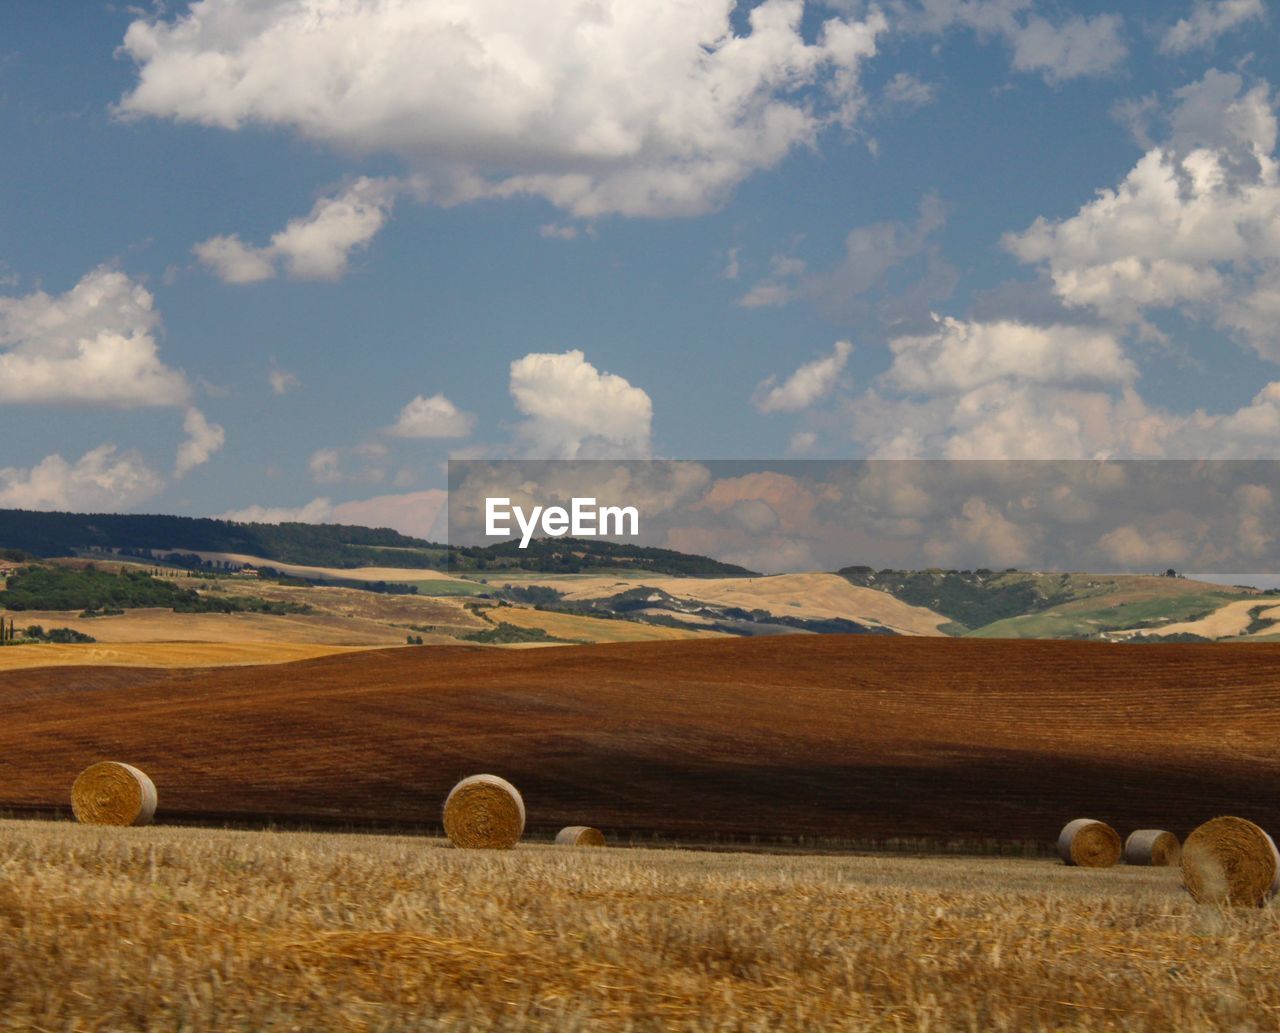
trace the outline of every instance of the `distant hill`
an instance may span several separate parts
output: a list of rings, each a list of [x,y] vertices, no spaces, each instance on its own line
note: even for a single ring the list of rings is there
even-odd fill
[[[216,519],[160,515],[86,514],[0,510],[0,546],[21,549],[41,557],[63,556],[94,549],[149,557],[169,552],[215,552],[248,553],[284,562],[311,565],[349,567],[385,564],[392,555],[397,566],[440,569],[448,563],[446,548],[387,528],[373,529],[354,525],[287,523],[278,524],[242,523]]]
[[[521,569],[554,574],[580,573],[603,568],[631,569],[680,577],[755,577],[761,575],[746,568],[705,557],[666,549],[638,546],[601,539],[545,538],[532,540],[524,550],[514,541],[483,547],[462,547],[453,549],[452,570],[462,573],[475,570]]]
[[[163,515],[87,514],[0,510],[0,547],[24,551],[39,557],[55,557],[102,551],[149,559],[168,558],[194,566],[201,563],[197,553],[245,554],[282,563],[319,567],[349,568],[380,566],[465,572],[508,569],[552,573],[575,573],[603,569],[631,569],[680,577],[721,577],[754,576],[752,571],[705,557],[602,540],[536,539],[523,551],[513,542],[484,547],[454,548],[401,534],[389,528],[369,528],[355,525],[290,523],[270,524]]]
[[[879,589],[905,602],[933,610],[951,620],[950,634],[979,637],[1064,638],[1114,638],[1163,634],[1165,629],[1186,641],[1260,634],[1280,620],[1271,610],[1277,606],[1268,592],[1201,582],[1172,574],[1160,575],[1032,572],[1015,570],[875,570],[865,565],[844,568],[837,572],[856,585]]]
[[[1076,597],[1076,589],[1069,574],[1034,575],[1014,569],[997,572],[987,569],[961,571],[937,569],[915,570],[873,569],[867,565],[842,568],[837,573],[856,585],[882,590],[910,604],[926,607],[970,629],[978,628],[996,621],[1047,609]]]

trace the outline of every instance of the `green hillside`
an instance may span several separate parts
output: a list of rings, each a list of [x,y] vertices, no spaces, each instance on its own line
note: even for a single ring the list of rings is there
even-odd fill
[[[1150,627],[1202,617],[1231,601],[1259,595],[1255,591],[1200,582],[1173,575],[1115,575],[978,570],[960,571],[931,569],[922,571],[876,570],[865,566],[845,568],[837,572],[853,583],[885,591],[906,602],[930,608],[955,622],[953,633],[972,637],[1085,638],[1125,629]]]

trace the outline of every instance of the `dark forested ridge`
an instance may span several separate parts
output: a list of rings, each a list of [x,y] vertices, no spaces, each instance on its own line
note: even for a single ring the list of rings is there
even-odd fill
[[[404,535],[387,527],[373,529],[354,525],[289,523],[269,524],[161,515],[51,513],[0,509],[0,547],[24,551],[38,557],[65,556],[100,550],[147,558],[166,558],[192,566],[200,560],[196,553],[241,553],[280,563],[339,568],[378,566],[425,569],[450,569],[460,572],[513,569],[552,573],[572,573],[601,568],[626,568],[677,576],[704,577],[753,576],[753,571],[705,557],[599,539],[535,539],[522,551],[514,541],[483,547],[452,547]]]
[[[63,556],[94,548],[143,555],[168,552],[217,552],[242,553],[302,565],[349,567],[384,565],[437,569],[446,566],[446,548],[387,528],[372,529],[354,525],[287,523],[278,524],[240,523],[225,520],[162,515],[86,514],[0,510],[0,546],[21,549],[41,557]]]

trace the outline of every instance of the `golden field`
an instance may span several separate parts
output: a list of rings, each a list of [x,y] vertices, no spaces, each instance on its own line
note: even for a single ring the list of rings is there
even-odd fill
[[[285,663],[356,651],[371,647],[262,641],[218,642],[144,642],[61,644],[48,643],[0,650],[0,671],[40,668],[81,667],[194,668]]]
[[[1171,869],[1080,870],[1043,860],[721,854],[671,850],[566,848],[526,843],[509,852],[462,852],[431,838],[164,828],[98,829],[57,822],[0,822],[0,1027],[11,1029],[74,1030],[799,1030],[1062,1031],[1272,1030],[1280,1014],[1280,909],[1222,911],[1194,906]]]

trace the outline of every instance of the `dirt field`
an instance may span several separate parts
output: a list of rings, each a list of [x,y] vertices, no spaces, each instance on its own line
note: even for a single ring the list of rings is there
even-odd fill
[[[910,837],[1051,841],[1068,818],[1084,815],[1110,821],[1122,830],[1164,826],[1183,836],[1206,818],[1233,812],[1280,830],[1280,797],[1266,788],[1280,780],[1280,646],[1269,644],[1152,645],[790,635],[783,638],[605,645],[510,651],[457,646],[367,651],[272,667],[180,672],[136,672],[75,668],[8,672],[0,685],[0,806],[64,807],[74,774],[99,758],[128,759],[153,775],[165,810],[175,815],[299,816],[338,822],[379,821],[438,826],[440,801],[458,778],[481,770],[503,774],[521,787],[535,831],[582,823],[704,840],[807,836],[841,840]]]
[[[522,844],[509,853],[459,852],[433,839],[155,828],[102,831],[63,823],[0,822],[0,1026],[7,1029],[108,1030],[130,1029],[627,1031],[796,1030],[1065,1031],[1272,1030],[1280,1009],[1280,908],[1223,912],[1194,906],[1170,869],[1079,870],[1046,861],[733,855],[664,850],[570,848]]]

